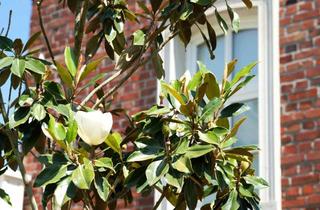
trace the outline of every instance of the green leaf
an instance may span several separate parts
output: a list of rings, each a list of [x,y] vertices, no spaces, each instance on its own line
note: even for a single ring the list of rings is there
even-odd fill
[[[39,37],[41,35],[41,31],[34,33],[28,40],[23,49],[22,52],[24,52],[29,49],[32,45]]]
[[[225,34],[228,32],[228,26],[225,21],[221,16],[217,10],[215,10],[215,12],[216,18],[220,27]]]
[[[256,189],[261,189],[265,188],[269,186],[267,182],[262,178],[261,177],[251,176],[249,175],[244,177],[245,181],[249,184],[252,184],[255,188]]]
[[[103,158],[100,158],[94,161],[94,165],[97,167],[109,168],[110,169],[114,171],[115,172],[113,167],[113,163],[111,159],[112,158],[105,157],[101,157]]]
[[[189,2],[185,2],[183,6],[183,8],[182,12],[180,16],[180,20],[181,20],[185,21],[192,13],[193,12],[193,8],[192,4],[188,3]]]
[[[21,95],[19,98],[19,99],[18,103],[20,107],[29,107],[33,104],[34,100],[33,98],[32,98],[28,95]]]
[[[202,112],[200,119],[200,120],[204,120],[206,121],[211,118],[212,118],[215,111],[217,111],[222,104],[222,103],[221,99],[217,98],[213,98],[213,99],[209,101],[203,109]]]
[[[159,154],[157,153],[149,152],[145,152],[142,150],[140,151],[135,151],[129,155],[128,160],[127,158],[127,162],[131,162],[142,161],[153,159],[159,156]]]
[[[177,170],[183,173],[185,173],[189,174],[193,171],[192,166],[191,160],[187,157],[186,156],[183,156],[179,157],[176,161],[172,163],[172,167]]]
[[[55,188],[54,197],[54,206],[57,208],[62,208],[63,205],[70,199],[66,194],[69,186],[71,182],[71,178],[69,177],[63,180],[58,184],[56,190]]]
[[[226,138],[227,139],[228,139],[235,136],[238,131],[238,130],[241,125],[246,119],[246,117],[242,118],[234,124],[234,125],[230,132]]]
[[[146,170],[146,175],[148,184],[151,186],[157,183],[169,170],[169,166],[166,161],[167,160],[158,160],[149,164],[149,165]]]
[[[80,74],[79,82],[86,78],[88,74],[97,69],[98,67],[105,58],[104,56],[100,58],[99,58],[96,60],[92,61],[86,65],[82,72]]]
[[[77,135],[78,126],[75,120],[74,119],[69,122],[66,134],[66,138],[65,138],[68,143],[71,143],[76,139]]]
[[[46,116],[46,111],[43,105],[42,105],[38,103],[37,103],[33,105],[31,111],[32,114],[35,119],[39,121],[43,120]]]
[[[27,69],[34,72],[35,73],[40,74],[44,74],[46,69],[44,64],[39,60],[37,60],[32,58],[28,58],[25,64],[26,69]]]
[[[105,177],[100,177],[102,176],[97,175],[95,181],[94,180],[94,185],[97,191],[99,196],[102,200],[106,202],[107,201],[110,190],[109,187],[110,187],[108,181]]]
[[[90,186],[94,178],[94,170],[92,165],[90,161],[88,161],[83,165],[78,166],[73,172],[72,175],[72,180],[75,185],[80,189],[90,189]]]
[[[11,50],[13,46],[13,41],[10,39],[4,36],[0,36],[0,49],[4,50],[5,51],[11,51]]]
[[[176,99],[181,105],[185,105],[185,102],[180,93],[177,92],[173,87],[168,84],[164,82],[161,82],[161,85],[162,89],[166,91]]]
[[[212,151],[213,149],[212,145],[194,145],[190,147],[189,147],[186,152],[186,156],[192,159],[192,158],[196,158],[204,155]]]
[[[180,173],[176,172],[174,172],[173,170],[168,172],[165,176],[166,181],[168,184],[177,188],[177,193],[180,193],[184,184],[184,178]]]
[[[11,206],[12,206],[11,199],[10,201],[10,196],[2,189],[0,187],[0,198],[4,201]]]
[[[39,187],[50,184],[55,183],[57,183],[62,177],[66,176],[67,169],[67,165],[58,165],[54,164],[56,165],[51,165],[40,172],[40,173],[37,177],[34,183],[34,187]]]
[[[163,67],[163,61],[160,55],[158,53],[156,56],[152,56],[152,60],[155,72],[158,79],[160,79],[165,76],[165,71]]]
[[[59,63],[57,61],[56,65],[57,71],[61,80],[64,81],[62,82],[68,86],[68,87],[72,88],[73,86],[73,81],[72,77],[67,69]]]
[[[108,136],[105,141],[106,144],[113,150],[121,156],[119,157],[122,157],[121,146],[120,146],[122,139],[121,135],[119,133],[115,132],[109,135]]]
[[[66,47],[64,52],[65,62],[66,65],[70,73],[73,77],[76,75],[77,69],[77,61],[75,61],[74,53],[73,52],[71,48],[70,47]]]
[[[9,124],[10,128],[13,128],[25,123],[28,119],[30,115],[30,108],[26,107],[20,107],[12,114],[9,120]]]
[[[13,57],[5,57],[1,59],[0,60],[0,69],[2,69],[6,67],[11,65],[14,59]]]
[[[197,205],[197,199],[198,195],[197,194],[197,190],[194,183],[189,179],[187,179],[184,186],[184,196],[186,200],[187,205],[189,210],[195,210]]]
[[[231,82],[231,86],[233,86],[235,84],[241,79],[249,74],[257,64],[256,60],[255,62],[253,62],[243,68],[238,72],[235,75]]]
[[[195,76],[193,76],[188,84],[188,89],[190,90],[194,90],[201,84],[202,80],[202,73],[203,72],[199,71],[198,72],[193,75]],[[198,62],[199,66],[201,63],[202,62]]]
[[[240,206],[238,202],[237,201],[238,194],[236,190],[235,189],[231,191],[228,198],[227,202],[221,207],[221,210],[235,210],[239,209]]]
[[[48,130],[53,138],[57,140],[64,140],[66,137],[66,131],[64,127],[61,123],[55,121],[54,116],[53,118],[50,114],[50,118],[48,126]]]
[[[231,104],[223,109],[220,114],[220,117],[223,118],[227,117],[236,116],[250,109],[249,108],[249,107],[242,103],[235,103]]]
[[[10,69],[4,69],[0,71],[0,87],[1,87],[7,82],[11,72]]]
[[[12,63],[11,70],[11,72],[20,78],[22,78],[23,74],[25,70],[25,60],[20,59],[16,58],[15,58]]]
[[[229,16],[230,17],[233,30],[237,33],[239,31],[240,25],[240,19],[238,14],[228,5],[227,4],[227,8]]]
[[[220,90],[219,85],[215,77],[212,73],[209,72],[205,74],[204,81],[207,85],[206,96],[207,96],[209,100],[211,100],[216,97],[218,98],[220,95]]]
[[[145,41],[145,35],[143,31],[142,30],[138,30],[134,32],[133,35],[133,44],[136,45],[143,46]]]
[[[208,131],[207,133],[204,133],[200,131],[198,131],[198,133],[200,140],[201,140],[207,143],[216,145],[218,146],[220,144],[218,136],[212,131]]]

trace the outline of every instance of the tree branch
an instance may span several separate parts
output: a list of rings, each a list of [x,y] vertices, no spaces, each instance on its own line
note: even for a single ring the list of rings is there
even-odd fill
[[[83,2],[82,4],[79,0],[77,7],[77,15],[75,21],[75,28],[74,30],[75,36],[74,51],[75,59],[78,65],[79,58],[81,53],[81,49],[84,31],[86,19],[87,11],[88,11],[89,1],[87,0],[83,0]]]
[[[42,34],[43,34],[48,50],[52,61],[55,66],[56,64],[56,63],[51,47],[50,43],[45,30],[42,17],[41,7],[43,0],[38,0],[36,4],[37,4],[37,9],[39,21],[40,26]]]

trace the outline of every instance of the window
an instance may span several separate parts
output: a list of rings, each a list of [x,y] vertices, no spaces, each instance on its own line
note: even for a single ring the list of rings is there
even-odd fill
[[[241,1],[235,0],[231,7],[235,8],[240,17],[240,29],[238,33],[233,33],[229,31],[227,35],[223,35],[219,26],[213,26],[217,34],[217,48],[215,51],[215,60],[210,60],[207,50],[200,33],[197,33],[197,28],[194,29],[191,41],[186,51],[178,39],[174,40],[166,46],[162,53],[164,64],[166,71],[166,80],[170,81],[180,77],[186,68],[192,74],[197,71],[197,66],[196,61],[201,60],[216,76],[218,80],[221,80],[225,63],[235,58],[239,59],[236,68],[237,70],[253,61],[260,61],[253,72],[257,76],[246,87],[231,98],[230,103],[237,102],[245,102],[251,109],[244,114],[249,118],[239,131],[237,144],[257,144],[261,149],[256,155],[258,156],[254,164],[260,176],[264,177],[270,184],[270,188],[260,192],[261,202],[263,209],[281,209],[281,191],[280,158],[280,109],[279,91],[278,36],[278,30],[279,2],[275,0],[254,0],[254,8],[247,10],[243,5]],[[161,204],[163,210],[173,209],[167,201]],[[224,3],[221,0],[221,5],[217,5],[218,10],[222,12],[226,10]],[[211,23],[215,23],[215,17],[213,16],[208,18]],[[238,116],[231,120],[235,121],[242,116]],[[227,11],[224,16],[228,21]],[[209,15],[214,13],[209,11]]]

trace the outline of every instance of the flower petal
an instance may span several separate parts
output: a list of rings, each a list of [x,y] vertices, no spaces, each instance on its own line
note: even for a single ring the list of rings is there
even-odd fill
[[[78,111],[75,116],[75,120],[77,121],[78,127],[78,133],[82,140],[86,142],[87,144],[92,145],[98,145],[104,142],[104,141],[109,134],[112,127],[113,122],[111,113],[103,113],[100,111],[96,111],[88,112]]]

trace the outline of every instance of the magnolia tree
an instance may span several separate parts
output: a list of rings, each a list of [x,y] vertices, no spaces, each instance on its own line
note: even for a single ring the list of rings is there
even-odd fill
[[[268,185],[263,179],[255,176],[255,171],[252,167],[253,157],[252,152],[258,149],[254,145],[238,147],[232,146],[237,140],[236,135],[240,125],[244,122],[246,118],[241,119],[230,126],[229,119],[246,109],[239,103],[227,105],[228,99],[248,83],[254,76],[249,73],[257,63],[252,63],[233,74],[237,60],[231,61],[226,65],[223,78],[218,78],[199,61],[197,73],[191,77],[186,75],[170,83],[161,82],[160,102],[149,109],[126,117],[129,125],[120,133],[112,129],[114,115],[126,115],[126,110],[112,109],[112,97],[131,75],[148,62],[153,62],[155,73],[159,79],[164,78],[164,70],[159,52],[172,39],[177,37],[187,46],[192,35],[192,26],[200,32],[213,60],[216,46],[216,34],[207,17],[207,10],[212,9],[219,25],[224,32],[230,27],[237,33],[240,18],[225,0],[225,4],[231,21],[224,20],[215,6],[216,0],[163,0],[137,1],[138,10],[130,10],[125,0],[62,0],[56,3],[66,5],[75,15],[74,46],[65,48],[64,63],[58,62],[53,55],[43,24],[41,12],[42,0],[36,2],[41,32],[34,34],[25,44],[19,39],[12,40],[4,33],[0,38],[1,57],[0,62],[0,85],[11,84],[9,93],[0,92],[0,103],[2,116],[0,150],[1,148],[1,175],[9,168],[20,171],[33,210],[38,209],[31,188],[43,188],[42,204],[45,209],[50,202],[52,209],[70,209],[75,202],[82,202],[85,209],[117,209],[117,201],[124,200],[126,204],[133,201],[132,191],[135,190],[143,196],[158,191],[161,195],[153,209],[157,209],[163,199],[167,200],[177,209],[195,209],[197,205],[204,209],[259,209],[259,189]],[[23,158],[30,153],[44,166],[32,185],[28,184]],[[42,34],[51,58],[47,60],[39,59],[38,50],[32,49],[32,45]],[[91,73],[97,71],[101,62],[106,59],[114,60],[113,72],[96,73],[94,77],[87,77]],[[131,34],[126,34],[125,27],[128,23],[140,29]],[[101,45],[105,48],[106,56],[97,59],[95,55]],[[10,204],[10,199],[4,190],[0,190],[0,196]],[[80,93],[89,87],[92,91],[84,98],[80,97]],[[248,9],[252,7],[251,0],[242,0]],[[15,99],[12,95],[13,89],[19,94]],[[59,79],[52,79],[52,74],[58,75]],[[113,86],[109,85],[111,81],[116,81]],[[83,43],[84,35],[87,41]]]

